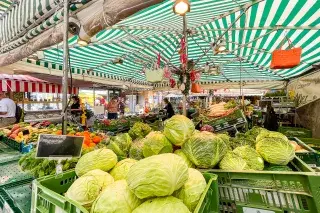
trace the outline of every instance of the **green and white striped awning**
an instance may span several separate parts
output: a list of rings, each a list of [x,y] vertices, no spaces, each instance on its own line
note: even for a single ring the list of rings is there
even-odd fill
[[[320,0],[315,0],[191,0],[191,12],[187,14],[188,24],[191,34],[188,38],[188,48],[189,58],[197,61],[216,39],[240,16],[239,20],[235,23],[224,37],[228,53],[215,55],[211,49],[199,62],[196,68],[202,68],[208,63],[222,66],[222,73],[218,75],[203,74],[201,80],[205,82],[240,81],[285,80],[303,73],[311,68],[313,64],[320,61]],[[146,9],[126,19],[109,29],[105,29],[96,35],[89,46],[81,47],[76,44],[77,37],[71,38],[69,42],[71,46],[70,53],[71,64],[74,69],[85,70],[92,70],[103,75],[118,76],[125,79],[133,79],[145,82],[145,77],[142,71],[143,67],[152,65],[156,58],[156,53],[160,53],[165,58],[177,67],[179,66],[179,43],[182,36],[182,18],[174,14],[172,8],[174,1],[170,0]],[[296,47],[303,47],[301,65],[291,69],[277,70],[270,70],[271,53],[278,47],[286,35]],[[44,50],[45,58],[40,64],[45,63],[49,66],[61,65],[63,61],[63,49],[59,46]],[[113,61],[120,58],[124,60],[123,64],[114,64]],[[246,7],[250,8],[244,13]],[[287,48],[287,43],[282,48]]]
[[[62,21],[63,17],[63,12],[62,5],[63,0],[0,0],[0,53],[5,53],[26,43],[31,39],[42,33],[48,29],[55,26]],[[70,8],[71,12],[76,10],[88,2],[88,0],[81,0],[81,4],[71,4]]]
[[[12,0],[0,0],[0,17],[4,12],[5,14],[5,11],[9,8],[12,3]]]

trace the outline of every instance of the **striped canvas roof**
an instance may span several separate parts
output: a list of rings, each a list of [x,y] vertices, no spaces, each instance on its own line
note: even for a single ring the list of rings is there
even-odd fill
[[[12,0],[0,0],[0,16],[9,8],[12,3]]]
[[[222,73],[218,75],[203,74],[200,79],[205,82],[238,81],[284,80],[298,75],[310,69],[312,65],[320,61],[320,0],[191,0],[191,12],[187,14],[188,24],[191,34],[188,38],[188,48],[189,58],[196,61],[201,57],[196,67],[202,68],[208,63],[222,66]],[[71,47],[70,52],[71,64],[74,69],[91,70],[98,73],[119,76],[130,79],[145,81],[145,77],[142,71],[144,66],[151,66],[156,58],[156,54],[160,53],[168,61],[178,67],[180,63],[178,52],[182,29],[182,18],[172,13],[173,0],[167,0],[162,3],[143,10],[126,19],[109,29],[105,29],[96,35],[89,46],[79,47],[76,43],[78,37],[74,37],[69,40]],[[300,65],[292,69],[276,70],[270,70],[271,53],[278,47],[285,37],[289,38],[294,46],[302,47],[302,61]],[[209,48],[211,43],[228,28],[228,26],[239,17],[239,19],[224,36],[227,46],[228,53],[214,55],[213,51],[209,50],[208,54],[203,56],[204,52]],[[63,64],[61,44],[44,51],[46,57],[41,63],[59,65]],[[123,64],[113,64],[113,60],[123,58]],[[283,48],[287,48],[289,44],[285,43]]]

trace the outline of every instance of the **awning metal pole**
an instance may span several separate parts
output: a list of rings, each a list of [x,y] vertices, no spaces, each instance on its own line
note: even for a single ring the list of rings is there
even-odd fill
[[[188,55],[188,43],[187,38],[188,40],[187,29],[187,19],[185,14],[183,17],[183,33],[185,40],[186,44],[186,48],[185,50],[187,57]],[[186,96],[184,93],[183,98],[183,115],[186,116],[187,116],[186,107]],[[189,71],[187,70],[190,68],[186,67],[185,71]],[[185,72],[184,77],[186,77],[186,73]]]
[[[64,53],[63,57],[64,69],[64,73],[62,81],[63,88],[62,101],[62,109],[64,110],[62,120],[62,132],[65,136],[67,133],[67,112],[66,110],[68,102],[67,100],[68,88],[68,79],[69,63],[68,65],[69,60],[69,56],[68,37],[69,15],[69,0],[64,0],[64,26],[63,45]]]

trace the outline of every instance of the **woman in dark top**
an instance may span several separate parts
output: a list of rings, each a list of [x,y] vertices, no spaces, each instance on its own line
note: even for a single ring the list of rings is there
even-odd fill
[[[176,113],[174,111],[172,105],[167,98],[164,98],[164,103],[167,105],[163,108],[165,109],[167,113],[167,117],[170,118]]]
[[[78,96],[73,96],[72,99],[73,102],[70,108],[71,108],[71,114],[74,115],[80,115],[81,108],[80,107],[80,100]]]
[[[277,131],[279,126],[278,123],[277,115],[274,110],[272,106],[270,105],[268,105],[267,108],[267,112],[265,121],[264,126],[264,128],[268,129],[270,131]]]

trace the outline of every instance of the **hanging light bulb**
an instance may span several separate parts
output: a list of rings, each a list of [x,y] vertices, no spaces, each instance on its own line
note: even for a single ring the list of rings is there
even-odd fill
[[[77,43],[81,46],[87,46],[89,43],[90,42],[83,39],[78,38]]]
[[[189,0],[176,0],[174,5],[173,8],[174,13],[179,15],[183,16],[188,12],[190,12],[190,5]]]
[[[218,51],[221,52],[225,51],[226,49],[226,43],[223,39],[218,45]]]
[[[85,32],[83,27],[81,27],[78,37],[77,43],[81,46],[86,46],[90,43],[91,39],[91,37]]]

